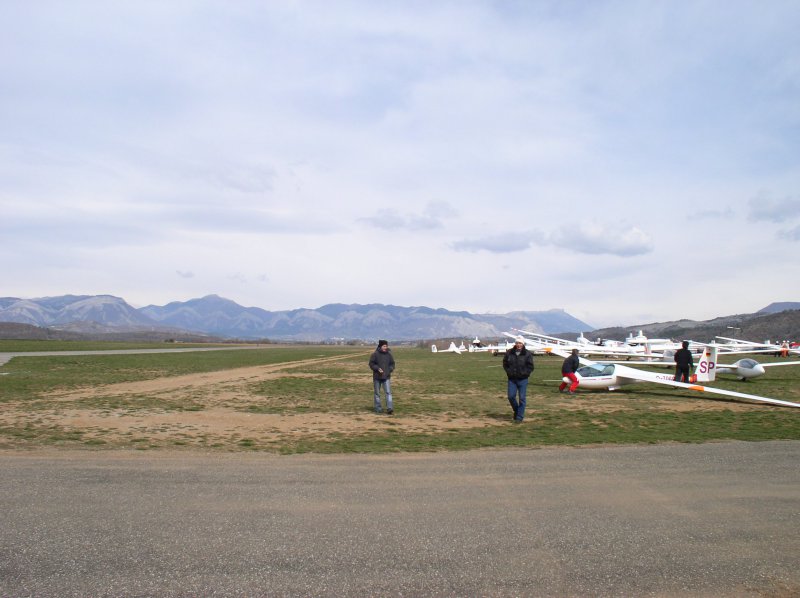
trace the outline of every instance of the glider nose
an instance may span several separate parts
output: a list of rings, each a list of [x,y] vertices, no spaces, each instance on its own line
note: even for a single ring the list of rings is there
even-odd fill
[[[753,364],[749,364],[746,366],[741,366],[737,368],[737,375],[741,380],[745,380],[758,377],[765,374],[765,368],[760,364],[757,363]]]

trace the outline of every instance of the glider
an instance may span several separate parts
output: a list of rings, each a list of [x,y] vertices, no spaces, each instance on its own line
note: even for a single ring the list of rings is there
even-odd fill
[[[580,354],[601,356],[610,359],[619,359],[646,358],[661,359],[665,351],[680,348],[680,344],[670,342],[669,346],[662,344],[658,345],[656,351],[653,350],[654,346],[646,342],[633,344],[628,341],[647,337],[629,337],[625,343],[609,340],[600,340],[596,343],[591,343],[581,334],[574,343],[555,337],[523,330],[514,329],[516,334],[505,332],[505,336],[513,338],[521,333],[526,340],[526,348],[536,353],[548,353],[553,349],[569,352],[573,349],[578,349]],[[665,339],[655,339],[661,342]],[[698,353],[700,349],[695,349]]]
[[[730,374],[734,375],[740,380],[744,381],[764,375],[766,367],[793,365],[800,365],[800,361],[761,363],[751,358],[743,358],[731,364],[724,364],[718,363],[714,371],[718,374]]]
[[[719,346],[722,353],[727,351],[736,352],[765,353],[778,354],[785,351],[787,355],[790,354],[800,354],[800,350],[790,347],[788,343],[784,346],[777,344],[773,344],[768,341],[763,343],[719,336],[714,337],[723,341]]]
[[[643,371],[633,367],[616,363],[596,362],[580,357],[581,366],[576,372],[579,382],[578,390],[615,390],[630,384],[648,382],[710,394],[714,394],[776,405],[800,408],[800,403],[747,394],[693,383],[676,382],[672,374]],[[716,373],[717,347],[712,345],[706,348],[696,368],[695,378],[697,382],[713,381]],[[554,348],[551,352],[566,358],[570,353]],[[715,398],[708,395],[709,399]]]
[[[462,348],[457,347],[454,342],[451,342],[449,347],[446,349],[438,350],[435,344],[431,345],[431,351],[434,353],[445,353],[450,352],[454,353],[461,354]]]

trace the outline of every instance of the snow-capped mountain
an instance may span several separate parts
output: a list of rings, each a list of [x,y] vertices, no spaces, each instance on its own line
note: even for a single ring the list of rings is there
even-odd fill
[[[331,338],[366,339],[385,337],[395,340],[410,340],[449,337],[496,337],[513,327],[544,333],[590,330],[591,326],[574,318],[562,310],[519,312],[507,314],[475,314],[422,307],[406,307],[378,304],[329,304],[316,309],[301,309],[271,312],[257,307],[244,307],[228,299],[214,295],[182,302],[173,302],[163,306],[150,305],[140,309],[134,308],[120,298],[109,295],[89,296],[66,296],[37,299],[0,298],[0,321],[22,323],[45,327],[96,330],[99,326],[110,331],[156,329],[178,329],[231,338],[317,341]]]
[[[503,331],[516,327],[545,333],[569,330],[590,330],[591,326],[574,318],[562,310],[535,312],[518,312],[502,315],[483,315],[420,307],[406,307],[378,304],[329,304],[316,309],[301,309],[273,312],[253,307],[242,307],[234,302],[215,295],[210,295],[199,299],[172,303],[165,306],[147,306],[140,311],[157,322],[191,330],[200,330],[209,334],[247,338],[262,338],[308,340],[317,340],[331,338],[368,339],[386,336],[396,340],[408,340],[447,337],[500,336]]]
[[[0,321],[23,323],[39,326],[55,327],[76,322],[91,322],[113,328],[130,328],[153,327],[154,322],[120,298],[109,295],[87,296],[65,296],[35,299],[0,298]]]

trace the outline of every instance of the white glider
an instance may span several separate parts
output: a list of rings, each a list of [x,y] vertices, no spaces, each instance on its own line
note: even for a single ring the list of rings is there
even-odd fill
[[[451,342],[448,349],[438,350],[436,345],[434,344],[431,345],[431,349],[433,353],[445,353],[450,352],[460,354],[462,350],[456,346],[454,342]]]
[[[714,394],[783,406],[800,408],[800,403],[747,394],[693,383],[676,382],[673,375],[640,370],[636,368],[616,363],[596,362],[580,357],[581,366],[576,373],[579,382],[578,390],[587,389],[612,391],[628,384],[648,382],[705,393]],[[696,369],[696,380],[699,382],[715,380],[717,348],[710,345],[703,353]],[[555,348],[552,353],[566,357],[570,354]]]

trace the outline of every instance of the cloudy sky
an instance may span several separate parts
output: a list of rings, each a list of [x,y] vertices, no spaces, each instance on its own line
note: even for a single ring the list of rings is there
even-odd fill
[[[29,298],[73,294],[113,294],[138,307],[217,294],[244,305],[279,311],[338,302],[429,306],[483,313],[560,308],[596,327],[754,312],[774,301],[800,301],[800,4],[797,0],[441,1],[188,1],[4,1],[0,5],[0,295]]]

